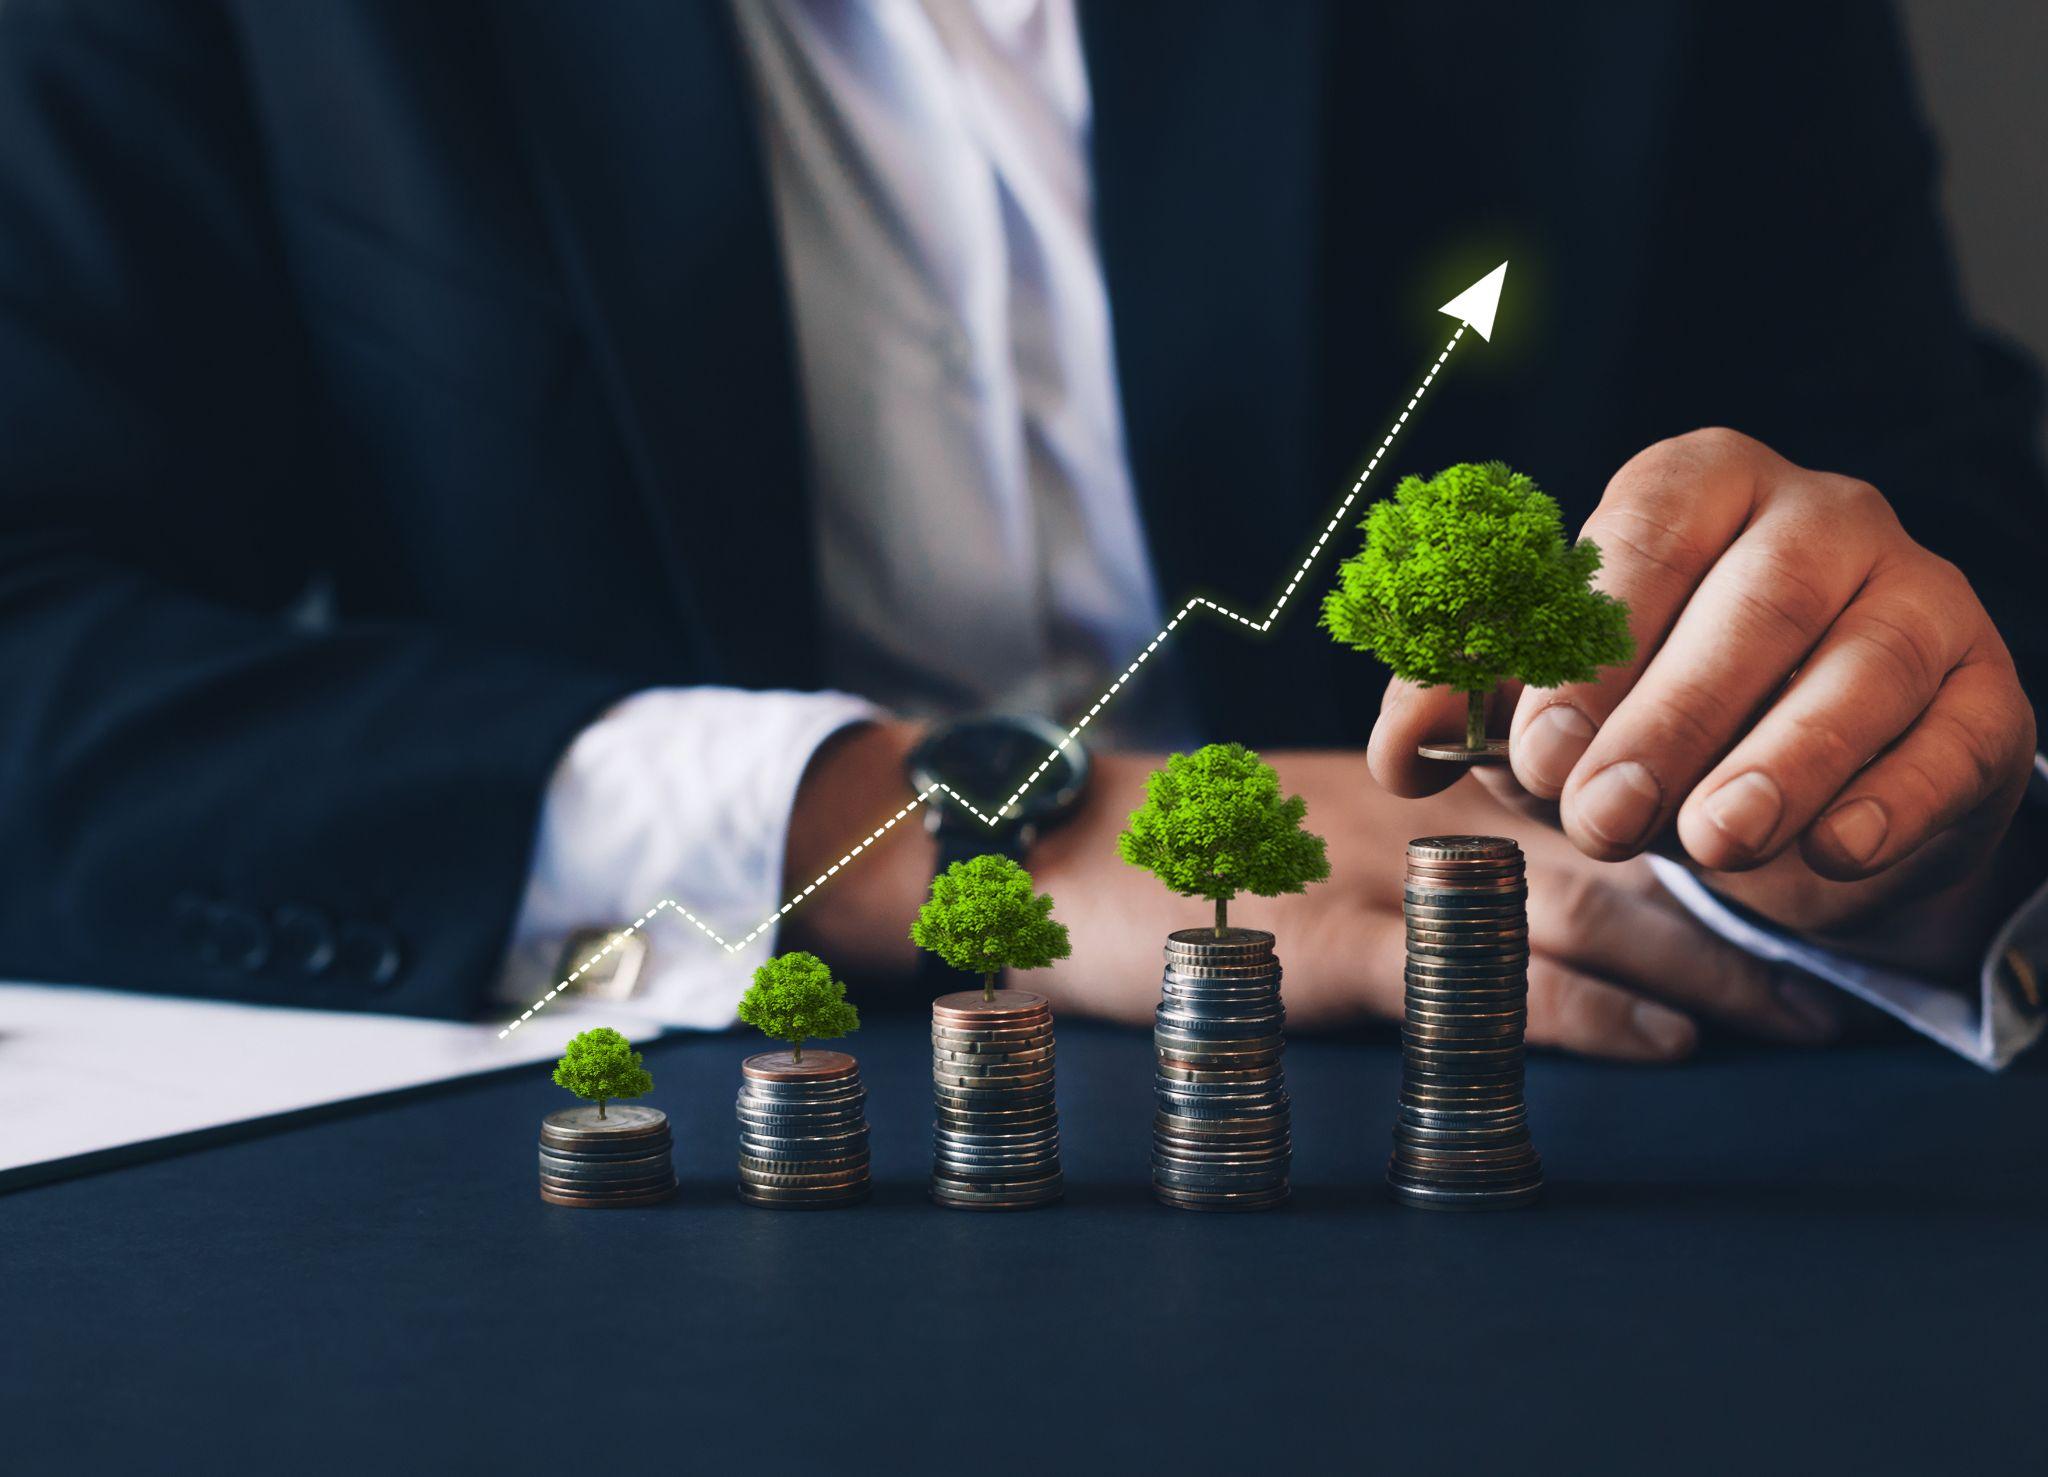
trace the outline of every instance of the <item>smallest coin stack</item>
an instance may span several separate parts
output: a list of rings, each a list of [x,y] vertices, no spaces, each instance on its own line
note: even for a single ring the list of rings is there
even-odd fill
[[[674,1196],[678,1186],[671,1159],[672,1137],[666,1113],[655,1108],[612,1103],[601,1118],[598,1106],[584,1106],[557,1111],[544,1118],[539,1145],[540,1198],[550,1204],[585,1207],[619,1207],[653,1204]]]
[[[1055,1094],[1053,1017],[1048,999],[1028,991],[1002,989],[989,1002],[979,990],[949,994],[934,1001],[932,1009],[933,1075],[936,1113],[931,1197],[942,1206],[973,1209],[1023,1209],[1053,1203],[1064,1194]]]
[[[1512,839],[1480,836],[1441,836],[1416,839],[1407,847],[1404,898],[1407,950],[1402,1082],[1388,1181],[1398,1200],[1426,1208],[1487,1209],[1526,1205],[1541,1195],[1543,1175],[1528,1129],[1524,1088],[1528,939],[1524,860]]]
[[[743,1084],[735,1105],[740,1127],[739,1197],[750,1205],[790,1209],[837,1207],[865,1200],[871,1189],[868,1127],[864,1114],[865,1093],[854,1057],[835,1051],[815,1051],[798,1060],[787,1050],[750,1056],[742,1065]]]

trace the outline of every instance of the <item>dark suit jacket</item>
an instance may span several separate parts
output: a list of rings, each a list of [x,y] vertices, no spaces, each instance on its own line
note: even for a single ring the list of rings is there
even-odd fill
[[[565,741],[610,701],[649,683],[814,684],[817,622],[790,331],[746,77],[720,0],[486,4],[478,0],[11,0],[0,22],[0,975],[430,1014],[473,1010],[522,888],[539,794]],[[1719,421],[1886,490],[1915,534],[1970,569],[2038,675],[2036,624],[2017,619],[2042,546],[2044,505],[2027,371],[1965,324],[1937,214],[1933,162],[1890,23],[1870,4],[1092,3],[1084,7],[1100,222],[1131,453],[1162,587],[1261,610],[1453,326],[1434,309],[1502,257],[1513,259],[1495,341],[1464,346],[1380,478],[1498,455],[1535,474],[1579,518],[1623,458],[1658,437]],[[1382,675],[1313,628],[1313,598],[1269,641],[1197,625],[1176,650],[1208,729],[1258,744],[1359,742]],[[311,587],[333,616],[318,627],[285,615]]]

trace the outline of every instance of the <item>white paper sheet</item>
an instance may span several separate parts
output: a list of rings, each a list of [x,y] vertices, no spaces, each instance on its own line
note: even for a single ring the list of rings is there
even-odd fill
[[[503,1022],[468,1024],[356,1013],[239,1004],[77,987],[0,984],[0,1174],[67,1158],[556,1057],[568,1037],[595,1024],[611,1025],[637,1042],[652,1038],[661,1028],[620,1006],[565,1001],[506,1040],[497,1039]]]

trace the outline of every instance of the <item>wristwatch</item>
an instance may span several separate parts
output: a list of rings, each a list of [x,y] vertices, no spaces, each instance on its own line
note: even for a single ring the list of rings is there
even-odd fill
[[[1041,718],[1006,715],[979,715],[943,723],[928,732],[906,758],[906,774],[915,794],[924,795],[925,828],[937,839],[937,872],[980,854],[997,853],[1021,862],[1039,835],[1067,819],[1077,808],[1086,789],[1090,766],[1084,747],[1064,730]],[[919,979],[940,994],[970,978],[925,952],[921,959]],[[997,808],[1051,754],[1047,768],[992,826],[961,806],[939,783],[965,796],[986,815],[995,816]]]

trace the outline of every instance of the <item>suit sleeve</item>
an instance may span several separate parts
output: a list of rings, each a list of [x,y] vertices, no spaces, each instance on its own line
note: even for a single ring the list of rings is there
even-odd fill
[[[1852,0],[1786,6],[1747,0],[1696,6],[1674,85],[1679,94],[1663,187],[1655,313],[1644,328],[1666,346],[1661,373],[1637,387],[1649,404],[1687,405],[1694,424],[1719,422],[1756,436],[1802,465],[1859,476],[1885,493],[1916,540],[1962,566],[2011,645],[2038,710],[2048,689],[2048,625],[2040,621],[2039,577],[2048,542],[2048,493],[2040,453],[2041,400],[2038,368],[2013,346],[1969,321],[1942,217],[1938,147],[1920,113],[1905,45],[1888,6]],[[1689,429],[1691,425],[1648,425],[1655,436]]]
[[[421,629],[308,626],[288,613],[319,577],[323,497],[316,402],[264,200],[259,151],[236,76],[234,38],[208,7],[22,2],[0,7],[0,820],[0,976],[414,1014],[470,1014],[497,965],[524,885],[540,796],[557,758],[582,726],[631,688],[628,681]]]

